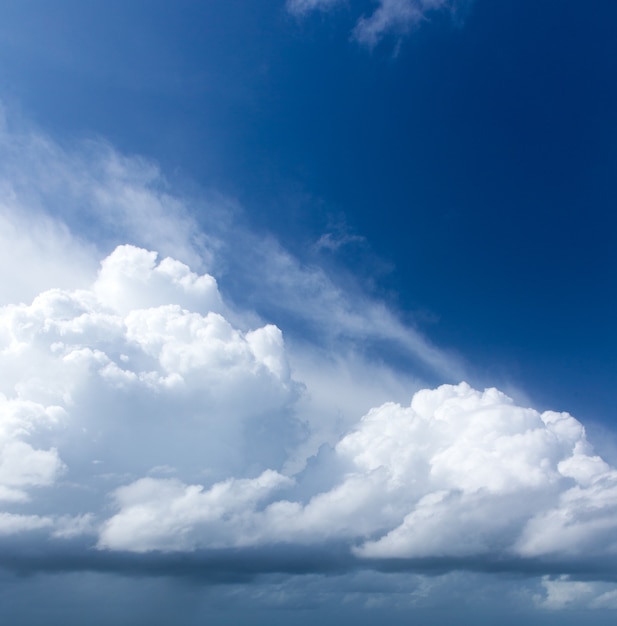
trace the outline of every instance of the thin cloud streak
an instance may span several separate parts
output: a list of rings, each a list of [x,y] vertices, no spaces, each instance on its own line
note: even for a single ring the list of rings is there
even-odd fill
[[[390,35],[399,37],[407,35],[415,28],[429,19],[431,14],[446,10],[455,15],[466,3],[462,0],[376,0],[378,5],[370,15],[363,15],[358,18],[352,32],[352,36],[357,42],[370,48],[374,47],[384,38]],[[347,4],[346,0],[288,0],[287,7],[290,13],[300,16],[304,16],[313,11],[329,11],[339,5]]]

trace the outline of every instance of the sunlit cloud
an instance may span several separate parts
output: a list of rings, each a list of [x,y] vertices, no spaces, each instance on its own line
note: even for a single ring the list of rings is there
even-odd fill
[[[493,388],[482,390],[463,382],[470,369],[459,357],[438,347],[382,301],[338,279],[336,272],[292,253],[271,235],[257,234],[234,217],[239,208],[221,198],[174,195],[157,167],[143,159],[124,157],[107,144],[95,141],[66,148],[35,131],[4,128],[1,146],[0,195],[6,283],[0,315],[0,531],[15,568],[123,571],[181,571],[190,578],[198,564],[213,563],[207,574],[218,580],[222,569],[239,577],[250,562],[252,576],[291,570],[317,576],[336,570],[347,581],[358,572],[416,571],[415,602],[444,593],[459,570],[525,572],[535,579],[529,602],[548,609],[566,608],[563,589],[573,588],[586,606],[612,606],[614,591],[605,574],[605,562],[617,549],[617,470],[593,451],[581,422],[566,413],[537,411]],[[363,241],[346,232],[322,236],[312,254]],[[420,574],[437,570],[450,582],[428,584]],[[581,586],[576,571],[600,581],[598,588]],[[22,546],[37,546],[37,562]]]

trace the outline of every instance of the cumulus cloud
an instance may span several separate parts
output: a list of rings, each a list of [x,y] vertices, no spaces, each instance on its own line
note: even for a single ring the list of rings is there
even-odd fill
[[[73,291],[54,289],[43,292],[30,303],[0,307],[0,499],[11,503],[28,502],[32,488],[51,487],[68,471],[67,480],[88,487],[98,474],[141,471],[166,463],[191,467],[193,472],[240,472],[260,461],[259,431],[265,423],[274,427],[297,394],[297,385],[292,381],[280,329],[270,324],[246,332],[233,327],[219,311],[224,310],[215,280],[207,274],[197,275],[181,262],[168,257],[158,261],[155,253],[129,245],[116,248],[103,262],[92,288]],[[20,518],[26,528],[40,527],[38,518],[13,516],[3,518],[3,532],[18,528]],[[71,522],[58,534],[69,535],[79,526]],[[282,425],[278,437],[283,450],[286,425]],[[56,445],[42,448],[44,442],[52,442]]]
[[[491,388],[481,393],[463,384],[455,387],[446,386],[434,391],[423,391],[416,394],[409,409],[387,406],[367,416],[360,429],[339,444],[366,470],[389,468],[384,487],[399,492],[401,483],[406,487],[398,497],[407,499],[412,505],[400,524],[380,538],[366,542],[358,548],[358,554],[369,557],[406,557],[526,554],[520,539],[530,534],[538,538],[532,527],[555,505],[561,510],[559,503],[590,483],[604,485],[614,471],[593,453],[580,423],[566,413],[542,412],[515,406],[507,396]],[[605,548],[603,537],[597,532],[587,546],[598,553]],[[598,487],[594,503],[599,504],[612,493],[604,487]],[[546,545],[537,549],[534,556],[560,552]],[[558,531],[558,524],[549,524],[552,532]],[[617,524],[613,524],[610,533],[615,534]],[[392,424],[400,426],[392,430],[386,427]]]
[[[229,545],[230,531],[234,536],[234,545],[243,545],[249,539],[242,536],[243,521],[253,513],[257,504],[275,490],[291,484],[291,480],[272,470],[267,470],[255,479],[230,480],[215,484],[209,491],[198,485],[183,485],[180,481],[145,478],[115,491],[114,499],[122,511],[103,524],[98,546],[140,552],[151,550],[191,550],[198,544],[216,548]]]
[[[30,499],[29,492],[31,488],[42,487],[52,484],[65,468],[55,448],[45,449],[36,448],[25,441],[39,427],[47,428],[60,422],[65,414],[60,406],[44,406],[35,402],[17,398],[9,399],[0,392],[0,502],[26,502]],[[5,528],[16,527],[17,517],[4,518]]]
[[[212,275],[194,273],[185,263],[133,245],[122,245],[105,258],[88,289],[44,291],[29,304],[8,305],[0,309],[0,409],[0,497],[5,503],[3,533],[46,528],[57,538],[96,534],[99,549],[141,552],[203,550],[280,545],[317,545],[342,541],[350,555],[362,560],[446,558],[474,560],[556,558],[574,561],[617,551],[617,471],[594,453],[579,422],[568,414],[520,407],[498,389],[476,390],[464,383],[416,391],[409,406],[388,402],[370,410],[357,424],[328,434],[329,445],[315,438],[308,419],[300,429],[302,381],[294,380],[282,332],[272,323],[250,329],[237,328],[225,317],[227,309]],[[68,507],[45,513],[37,508],[35,491],[94,489],[89,511],[75,506],[76,500],[67,495]],[[116,511],[105,519],[103,513],[107,495]],[[307,463],[288,464],[303,449]]]
[[[141,539],[131,548],[125,537],[149,537],[150,549],[189,549],[284,543],[312,544],[335,540],[348,542],[353,553],[361,559],[403,559],[444,558],[467,559],[476,562],[549,556],[564,559],[615,552],[617,535],[613,485],[615,471],[592,452],[581,424],[567,413],[539,412],[515,405],[506,395],[492,388],[480,393],[464,383],[416,393],[409,407],[388,403],[369,412],[350,433],[343,437],[334,448],[335,460],[330,466],[338,475],[332,487],[301,500],[276,499],[260,508],[253,501],[238,515],[230,483],[219,483],[206,492],[202,487],[149,479],[147,485],[139,481],[123,489],[115,501],[120,511],[107,522],[99,544],[106,547],[143,550]],[[187,512],[182,532],[178,532],[179,519],[156,513],[161,509]],[[278,487],[281,476],[269,474],[271,484]],[[253,490],[251,480],[244,487]]]
[[[235,326],[213,275],[195,272],[183,262],[133,245],[121,245],[104,258],[89,285],[81,289],[51,289],[38,294],[30,304],[11,304],[0,308],[0,498],[3,503],[0,533],[47,532],[51,541],[92,540],[101,552],[165,553],[289,546],[323,549],[334,541],[352,560],[370,568],[386,561],[441,559],[482,568],[485,563],[554,560],[584,566],[617,550],[617,471],[593,452],[581,423],[568,414],[521,407],[497,389],[476,390],[464,383],[417,391],[408,405],[388,402],[372,409],[354,425],[344,421],[315,437],[319,418],[312,419],[304,397],[327,386],[316,376],[298,379],[298,371],[315,372],[319,364],[294,370],[281,329],[270,323],[251,328]],[[57,493],[57,504],[50,507],[44,491]],[[353,394],[354,380],[345,393]]]
[[[204,211],[207,235],[151,162],[123,157],[100,141],[68,150],[35,133],[15,133],[4,127],[0,149],[0,245],[3,288],[0,315],[0,534],[17,568],[86,569],[201,572],[206,562],[213,580],[250,571],[321,572],[440,567],[442,572],[463,568],[547,572],[535,602],[547,608],[560,608],[567,584],[582,582],[558,577],[567,572],[601,577],[603,559],[617,550],[616,470],[593,452],[580,422],[566,414],[525,409],[495,389],[479,391],[465,384],[417,389],[466,378],[468,368],[457,358],[435,346],[388,307],[319,265],[293,254],[272,237],[259,236],[233,220],[227,208]],[[607,585],[587,591],[575,586],[585,606],[613,607],[615,590]],[[307,256],[359,240],[326,234]],[[29,540],[47,560],[43,566],[23,547]],[[414,598],[420,602],[430,585],[420,576]],[[388,354],[405,363],[405,373],[387,361]]]

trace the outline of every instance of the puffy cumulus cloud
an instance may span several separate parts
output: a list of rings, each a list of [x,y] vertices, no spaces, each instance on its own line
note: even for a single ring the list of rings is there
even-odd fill
[[[271,470],[267,470],[255,479],[232,479],[215,484],[209,491],[198,485],[185,485],[176,480],[143,478],[130,485],[117,489],[113,497],[122,511],[104,524],[100,535],[99,547],[140,552],[151,550],[189,550],[199,547],[220,547],[229,545],[229,538],[232,534],[235,546],[250,543],[250,538],[242,536],[246,519],[254,513],[256,505],[275,490],[291,484],[291,479]]]
[[[402,523],[383,536],[365,543],[358,548],[358,554],[368,557],[409,557],[531,554],[524,547],[527,535],[539,538],[533,526],[564,499],[590,484],[603,485],[614,471],[591,451],[581,424],[567,413],[542,412],[515,406],[508,397],[494,389],[479,392],[463,384],[417,393],[408,409],[390,405],[368,414],[358,431],[340,442],[343,449],[365,472],[386,468],[384,488],[397,493],[397,502],[407,508]],[[593,532],[588,547],[600,552],[605,547],[601,535]],[[599,486],[595,504],[610,496],[610,490]],[[534,556],[559,552],[546,545],[535,551]],[[558,525],[552,524],[552,531],[558,531]],[[612,525],[612,534],[617,530],[617,524]]]
[[[44,406],[35,402],[19,399],[9,399],[0,392],[0,502],[27,502],[30,498],[28,492],[30,488],[47,486],[53,483],[65,468],[55,448],[45,449],[35,448],[25,440],[39,428],[48,428],[61,422],[65,414],[60,406]],[[16,527],[17,518],[13,516],[4,520],[5,528]]]
[[[419,24],[427,19],[428,15],[433,12],[446,9],[454,13],[464,4],[459,0],[377,0],[378,5],[371,14],[361,16],[358,20],[353,31],[354,38],[360,43],[373,48],[383,37],[389,34],[400,35],[406,34]],[[337,5],[343,4],[345,0],[288,0],[287,5],[289,11],[298,15],[303,15],[314,10],[328,10]]]
[[[222,315],[225,311],[214,277],[194,274],[186,265],[169,257],[158,260],[156,253],[126,244],[115,249],[102,263],[98,276],[90,288],[78,290],[51,289],[40,294],[30,303],[0,307],[0,500],[12,506],[28,502],[33,488],[73,486],[88,489],[103,475],[145,474],[153,466],[170,466],[170,471],[209,472],[214,475],[257,470],[261,466],[284,454],[285,438],[293,428],[288,408],[297,397],[298,386],[291,378],[281,330],[270,324],[249,331],[236,328]],[[91,526],[91,517],[59,510],[56,536],[72,536]],[[50,520],[7,511],[2,522],[3,534],[18,528],[40,528]],[[264,437],[275,443],[259,445]],[[282,451],[269,455],[276,444]]]
[[[564,559],[588,558],[615,551],[617,520],[614,509],[614,469],[594,455],[581,424],[568,414],[522,408],[495,388],[479,392],[464,383],[416,393],[409,407],[388,403],[370,411],[335,447],[330,456],[324,455],[296,477],[299,484],[322,464],[329,463],[331,487],[306,494],[304,498],[274,499],[267,488],[262,492],[270,501],[256,507],[257,498],[246,501],[235,495],[236,484],[222,481],[210,488],[152,479],[134,482],[116,493],[117,512],[104,526],[99,546],[137,551],[268,545],[283,543],[313,545],[342,540],[357,557],[364,560],[445,558],[477,563],[508,559],[515,561],[545,557]],[[242,483],[241,493],[257,494],[263,485],[279,487],[284,481],[278,473],[271,473]]]
[[[128,245],[123,245],[116,248],[113,253],[103,260],[97,281],[94,286],[94,292],[100,302],[125,315],[136,309],[146,309],[173,303],[185,309],[205,313],[221,310],[222,306],[215,278],[207,274],[197,276],[187,265],[175,259],[167,257],[156,263],[158,253]]]
[[[545,511],[538,512],[527,524],[517,546],[518,551],[523,555],[530,556],[553,554],[580,556],[603,553],[613,554],[617,553],[617,472],[613,469],[605,470],[603,462],[588,462],[576,459],[574,464],[583,466],[581,472],[583,480],[576,480],[577,484],[561,494],[554,506]],[[572,463],[566,463],[563,468],[569,476],[568,467]]]

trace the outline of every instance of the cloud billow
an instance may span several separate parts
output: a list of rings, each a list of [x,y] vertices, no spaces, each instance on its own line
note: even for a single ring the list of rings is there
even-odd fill
[[[562,608],[570,591],[590,606],[614,606],[614,554],[617,549],[617,471],[591,449],[582,424],[567,413],[539,412],[495,389],[477,390],[465,383],[438,385],[467,378],[463,362],[433,345],[381,301],[344,287],[322,267],[304,263],[271,237],[261,237],[213,209],[209,236],[203,234],[181,200],[166,192],[154,166],[122,157],[107,147],[69,154],[48,140],[4,133],[0,174],[0,234],[5,255],[0,331],[0,538],[3,567],[16,571],[95,571],[125,574],[200,578],[220,583],[276,574],[335,573],[353,578],[357,572],[422,572],[455,580],[457,571],[522,573],[537,581],[541,606]],[[367,356],[374,345],[396,347],[412,368],[431,374],[429,383]],[[104,244],[93,246],[67,226],[80,206],[86,206],[90,228],[107,232]],[[53,217],[40,208],[50,204],[69,208]],[[240,290],[225,292],[230,271]],[[54,177],[43,176],[51,160]],[[15,264],[27,280],[15,279]],[[118,233],[105,230],[112,218]]]
[[[104,553],[198,554],[232,550],[258,551],[267,562],[267,550],[321,549],[334,544],[352,567],[387,568],[389,563],[415,563],[415,567],[493,567],[498,560],[518,569],[553,560],[567,570],[591,568],[617,549],[617,471],[593,452],[581,423],[567,414],[521,407],[497,389],[476,390],[464,383],[417,391],[408,406],[390,402],[374,408],[300,468],[285,471],[285,461],[311,432],[297,408],[305,386],[295,378],[281,330],[271,324],[245,330],[233,326],[213,276],[194,274],[186,264],[135,246],[123,245],[105,258],[90,289],[45,291],[28,304],[8,305],[0,309],[1,430],[0,435],[0,535],[15,537],[34,532],[57,551],[58,541],[77,540]],[[59,494],[52,507],[44,493]]]

